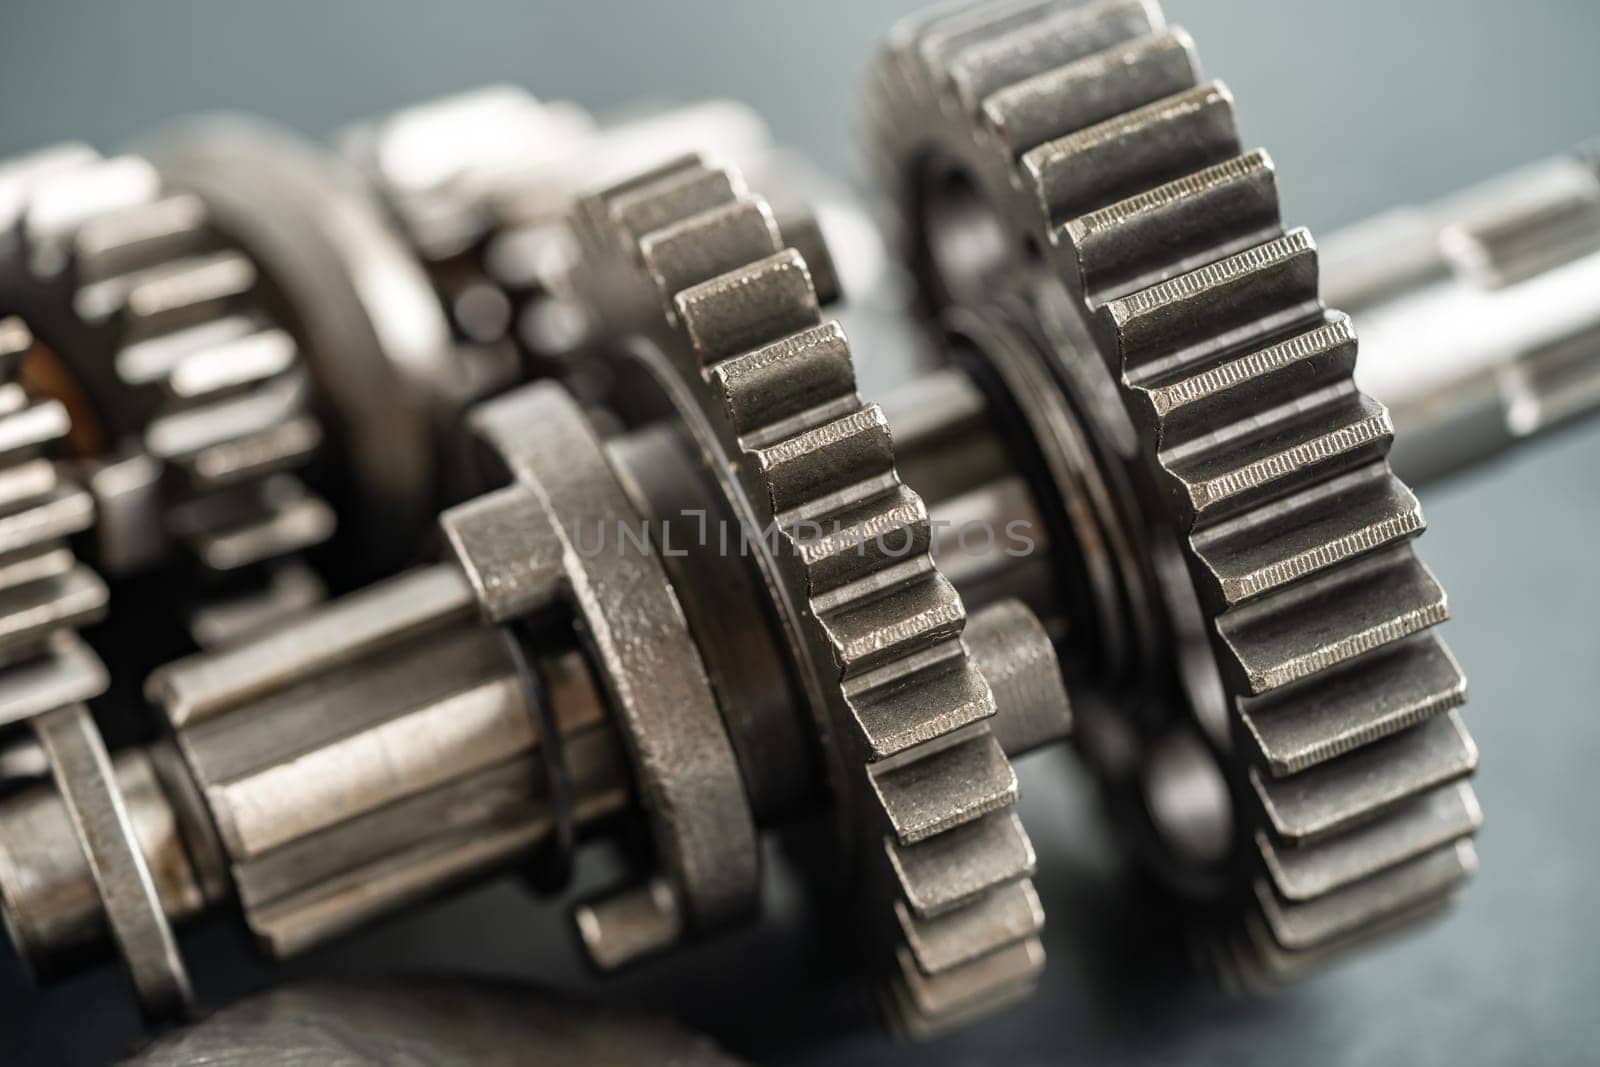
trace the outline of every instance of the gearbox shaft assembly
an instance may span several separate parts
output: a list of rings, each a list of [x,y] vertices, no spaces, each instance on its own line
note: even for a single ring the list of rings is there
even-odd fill
[[[504,88],[463,95],[352,128],[336,154],[254,122],[198,122],[118,157],[68,145],[0,166],[0,911],[16,948],[41,979],[116,955],[150,1016],[182,1015],[196,1000],[176,931],[204,915],[237,912],[268,956],[286,958],[461,885],[508,871],[555,895],[587,843],[614,845],[630,875],[572,910],[589,960],[611,971],[754,919],[761,909],[763,840],[804,826],[826,830],[802,873],[894,1028],[920,1038],[978,1018],[1032,991],[1045,964],[1034,843],[1019,818],[1013,757],[1065,740],[1098,779],[1116,839],[1163,885],[1215,975],[1238,989],[1267,990],[1354,948],[1442,913],[1476,866],[1475,746],[1460,717],[1467,682],[1439,635],[1448,599],[1413,547],[1425,524],[1413,489],[1587,413],[1599,400],[1600,169],[1581,151],[1438,204],[1386,214],[1319,243],[1281,217],[1276,164],[1240,141],[1231,92],[1203,75],[1194,43],[1149,0],[994,0],[916,15],[893,30],[873,63],[867,105],[875,191],[912,293],[899,299],[870,223],[735,104],[665,108],[611,123]],[[924,358],[916,376],[874,403],[857,386],[873,346],[845,328],[854,302],[893,320]]]

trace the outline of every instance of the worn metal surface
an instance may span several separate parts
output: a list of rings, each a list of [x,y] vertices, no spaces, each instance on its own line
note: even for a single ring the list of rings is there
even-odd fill
[[[1181,657],[1211,674],[1186,691],[1172,678],[1174,715],[1141,722],[1131,711],[1085,740],[1107,777],[1137,776],[1162,867],[1209,909],[1235,907],[1241,918],[1220,920],[1215,963],[1233,982],[1268,985],[1435,902],[1472,872],[1469,845],[1450,846],[1424,878],[1400,879],[1416,863],[1414,843],[1362,839],[1375,874],[1353,885],[1329,879],[1313,900],[1284,903],[1285,885],[1252,878],[1258,830],[1279,850],[1342,855],[1358,825],[1403,820],[1402,801],[1451,784],[1474,768],[1477,753],[1448,711],[1465,695],[1459,672],[1429,629],[1447,617],[1444,595],[1407,544],[1423,526],[1418,503],[1384,461],[1393,432],[1387,413],[1352,384],[1356,340],[1346,318],[1320,303],[1315,242],[1281,223],[1274,164],[1264,152],[1242,150],[1229,90],[1203,78],[1192,41],[1146,0],[1089,4],[982,4],[910,18],[895,30],[874,75],[872,109],[880,186],[892,205],[924,308],[984,307],[1007,288],[1032,300],[1030,309],[1005,313],[1038,348],[1017,361],[993,358],[1013,346],[990,346],[990,363],[1009,402],[1029,409],[1040,391],[1064,397],[1058,409],[1027,422],[1033,439],[1079,433],[1108,445],[1062,453],[1067,477],[1053,477],[1073,531],[1108,531],[1125,498],[1143,515],[1101,551],[1088,544],[1092,602],[1065,609],[1111,653],[1142,646],[1167,664],[1141,671],[1147,687]],[[1315,734],[1292,759],[1253,765],[1252,751],[1233,740],[1269,718]],[[1094,506],[1092,525],[1070,517],[1086,467],[1129,489]],[[1195,819],[1210,805],[1223,838],[1194,836]],[[1163,762],[1162,752],[1213,752],[1209,787],[1202,759]],[[1338,921],[1287,921],[1288,912],[1339,913]],[[1218,684],[1226,697],[1227,722],[1207,713]],[[1130,741],[1146,750],[1130,768],[1118,748]],[[1141,615],[1155,619],[1153,647],[1142,639]],[[1177,567],[1162,562],[1168,539],[1178,545]],[[1211,644],[1211,660],[1185,650]]]

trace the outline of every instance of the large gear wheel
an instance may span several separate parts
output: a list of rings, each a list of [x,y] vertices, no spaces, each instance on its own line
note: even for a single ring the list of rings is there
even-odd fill
[[[272,319],[260,299],[256,265],[215,233],[201,201],[169,187],[151,164],[139,156],[102,157],[88,148],[66,146],[17,161],[0,170],[0,182],[14,211],[3,236],[6,310],[19,316],[35,338],[21,371],[34,390],[61,399],[73,422],[67,450],[82,463],[98,515],[94,534],[97,563],[113,577],[137,573],[181,555],[199,578],[183,606],[193,638],[205,646],[233,640],[320,599],[320,584],[296,557],[332,534],[334,514],[299,478],[322,442],[295,340]]]
[[[984,721],[995,712],[995,699],[962,638],[965,614],[959,595],[929,558],[930,526],[923,502],[899,479],[884,413],[858,398],[850,349],[839,325],[823,321],[815,279],[828,265],[795,250],[765,201],[749,193],[739,175],[691,156],[583,201],[586,291],[630,295],[636,359],[660,382],[753,544],[826,753],[826,771],[867,936],[896,968],[888,1004],[902,1026],[914,1035],[941,1029],[1032,989],[1042,965],[1041,910],[1032,888],[1033,850],[1014,810],[1018,783],[1009,760]]]
[[[1319,301],[1316,245],[1304,230],[1284,230],[1270,157],[1241,149],[1228,90],[1202,78],[1191,41],[1149,2],[1042,3],[1005,0],[915,17],[896,30],[876,69],[874,119],[881,182],[895,208],[926,310],[987,306],[995,292],[1026,295],[1037,378],[1070,397],[1087,436],[1132,446],[1097,455],[1133,493],[1125,598],[1160,596],[1161,649],[1190,668],[1159,714],[1114,725],[1134,734],[1141,816],[1168,872],[1209,900],[1224,934],[1213,943],[1230,976],[1252,985],[1286,978],[1338,949],[1436,910],[1473,870],[1478,808],[1465,779],[1477,756],[1455,710],[1466,694],[1462,674],[1432,628],[1447,618],[1446,596],[1409,545],[1424,526],[1418,503],[1385,462],[1393,430],[1387,413],[1352,384],[1357,341],[1351,323]],[[1104,619],[1126,617],[1086,592],[1071,609],[1103,647],[1138,647],[1103,631]],[[1196,798],[1216,797],[1216,816],[1200,834],[1163,817],[1163,797],[1189,790],[1178,814],[1193,817]],[[1144,682],[1173,673],[1148,662],[1121,666]]]

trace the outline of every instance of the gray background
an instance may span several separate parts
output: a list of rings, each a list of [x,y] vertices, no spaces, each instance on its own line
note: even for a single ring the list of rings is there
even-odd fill
[[[1225,1002],[1173,976],[1169,933],[1140,910],[1142,896],[1096,832],[1087,786],[1048,754],[1023,768],[1027,807],[1052,920],[1046,988],[1032,1005],[929,1049],[897,1048],[865,1036],[826,1040],[826,1023],[804,1026],[807,1011],[843,1021],[849,1009],[828,997],[792,894],[779,891],[773,923],[612,987],[606,995],[679,1006],[738,1047],[773,1058],[924,1062],[1494,1063],[1592,1061],[1600,1024],[1595,908],[1600,652],[1590,607],[1600,598],[1600,570],[1590,552],[1600,521],[1600,430],[1582,430],[1425,496],[1432,526],[1422,549],[1451,592],[1456,617],[1447,634],[1473,681],[1469,719],[1483,751],[1480,792],[1487,815],[1477,884],[1449,922],[1266,1002]],[[108,147],[161,120],[199,108],[246,108],[320,135],[345,122],[435,94],[503,79],[602,109],[639,97],[740,96],[764,112],[779,137],[845,178],[857,177],[858,91],[875,37],[914,3],[422,3],[10,3],[0,18],[0,152],[18,151],[72,135]],[[1598,133],[1600,6],[1589,0],[1554,2],[1359,0],[1332,2],[1169,0],[1168,15],[1193,31],[1210,70],[1234,88],[1248,139],[1273,151],[1292,220],[1323,231],[1404,199],[1433,196]],[[554,909],[531,907],[518,888],[498,884],[368,935],[295,968],[349,974],[424,965],[569,982],[576,968]],[[114,976],[87,976],[45,994],[30,993],[12,961],[0,960],[0,1047],[33,1062],[96,1062],[135,1029]],[[212,930],[190,938],[202,988],[228,992],[262,977],[219,968],[229,934]],[[808,1042],[778,1058],[798,1029]]]

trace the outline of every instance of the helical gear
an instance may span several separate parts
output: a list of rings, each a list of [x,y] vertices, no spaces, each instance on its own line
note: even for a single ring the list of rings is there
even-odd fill
[[[1332,951],[1436,909],[1471,872],[1478,808],[1465,778],[1477,756],[1455,710],[1466,694],[1460,670],[1432,629],[1447,617],[1445,595],[1408,544],[1424,525],[1417,502],[1384,460],[1393,431],[1386,411],[1354,387],[1355,329],[1318,300],[1316,245],[1305,231],[1282,228],[1272,160],[1241,148],[1227,89],[1202,79],[1191,41],[1149,2],[1021,3],[1008,1],[939,10],[898,27],[877,66],[872,113],[880,173],[927,311],[986,304],[990,292],[1026,295],[1043,337],[1041,367],[1058,388],[1105,362],[1117,398],[1106,437],[1134,434],[1126,473],[1152,534],[1139,570],[1178,604],[1166,610],[1167,639],[1180,648],[1187,632],[1205,650],[1204,680],[1171,702],[1195,710],[1204,748],[1226,777],[1233,810],[1232,848],[1202,863],[1224,934],[1213,945],[1230,975],[1252,984],[1282,979]],[[1221,683],[1227,722],[1206,722],[1207,695]],[[1170,717],[1144,733],[1148,775]],[[1169,537],[1178,554],[1159,555]]]

